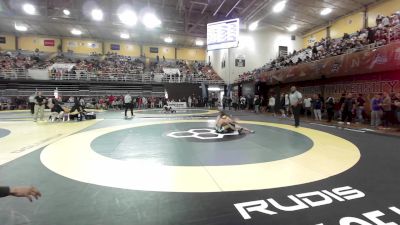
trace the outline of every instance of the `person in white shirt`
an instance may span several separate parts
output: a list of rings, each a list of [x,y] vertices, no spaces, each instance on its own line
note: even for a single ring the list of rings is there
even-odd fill
[[[291,108],[290,110],[290,105],[289,94],[285,94],[285,110],[288,117],[290,114]]]
[[[124,96],[124,100],[125,114],[125,118],[127,118],[127,113],[128,109],[130,109],[131,115],[132,118],[134,114],[133,113],[133,107],[132,96],[128,93]]]
[[[291,88],[291,92],[289,95],[289,99],[293,114],[295,122],[295,127],[298,127],[300,124],[300,115],[302,100],[302,94],[298,91],[297,90],[295,86],[292,86]]]
[[[148,105],[147,97],[146,99],[143,95],[142,100],[143,108],[146,109],[147,107],[147,103]]]
[[[275,101],[276,103],[275,98],[276,97],[272,96],[269,98],[269,104],[268,104],[270,112],[274,113],[273,114],[273,116],[277,115],[275,113]]]
[[[303,102],[304,103],[305,113],[306,118],[308,118],[309,112],[311,115],[311,98],[309,97],[307,98],[305,98]]]
[[[188,106],[189,108],[192,107],[192,99],[190,95],[188,98]]]

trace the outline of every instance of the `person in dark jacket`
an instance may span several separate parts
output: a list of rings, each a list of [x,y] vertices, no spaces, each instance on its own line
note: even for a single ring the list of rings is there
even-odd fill
[[[74,106],[70,109],[70,113],[69,114],[71,119],[77,118],[77,120],[82,121],[82,119],[84,115],[85,110],[84,109],[81,105],[78,99],[76,97],[74,101]]]
[[[11,187],[5,186],[1,187],[0,185],[0,198],[3,197],[11,196],[20,197],[25,197],[27,198],[32,202],[34,198],[37,199],[42,196],[40,192],[37,188],[33,187]]]

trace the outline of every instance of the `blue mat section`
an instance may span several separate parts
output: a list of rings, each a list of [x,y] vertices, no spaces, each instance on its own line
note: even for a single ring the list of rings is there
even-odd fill
[[[10,134],[11,132],[10,131],[6,129],[0,128],[0,138],[2,138]]]

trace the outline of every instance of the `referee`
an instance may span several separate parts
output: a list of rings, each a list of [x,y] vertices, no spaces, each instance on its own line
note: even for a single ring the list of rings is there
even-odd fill
[[[291,88],[291,92],[289,95],[289,99],[293,114],[295,122],[295,126],[296,128],[299,127],[300,123],[300,115],[302,100],[302,94],[298,91],[297,90],[295,86],[292,86]]]

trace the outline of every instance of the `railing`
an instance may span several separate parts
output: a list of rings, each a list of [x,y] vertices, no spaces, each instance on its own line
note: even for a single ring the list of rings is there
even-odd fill
[[[28,74],[26,70],[27,69],[18,68],[14,68],[16,69],[4,69],[0,70],[0,79],[16,80],[19,79],[31,79]]]
[[[49,77],[48,80],[59,80],[66,81],[64,80],[91,82],[127,82],[144,83],[148,84],[153,83],[194,83],[219,84],[223,85],[225,81],[221,80],[212,80],[204,78],[196,77],[192,75],[181,77],[168,78],[165,74],[156,74],[162,76],[162,78],[156,81],[151,74],[147,73],[138,74],[128,73],[103,73],[99,74],[87,72],[84,73],[79,73],[75,74],[71,73],[64,73],[60,74],[54,73],[49,73]],[[28,75],[28,71],[24,69],[12,69],[8,70],[0,70],[0,79],[11,80],[28,80],[33,78]]]

